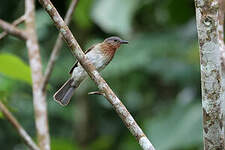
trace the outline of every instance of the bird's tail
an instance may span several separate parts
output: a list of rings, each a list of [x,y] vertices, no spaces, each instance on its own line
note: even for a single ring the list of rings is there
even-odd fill
[[[70,79],[66,81],[66,82],[54,95],[54,97],[53,95],[55,101],[56,101],[63,106],[65,106],[69,103],[71,98],[73,95],[76,88],[75,86],[72,86],[72,84],[74,80],[70,78]]]

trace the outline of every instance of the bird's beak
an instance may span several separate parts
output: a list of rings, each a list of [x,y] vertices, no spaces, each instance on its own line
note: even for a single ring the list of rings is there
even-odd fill
[[[120,43],[123,44],[128,44],[128,41],[124,40],[121,40]]]

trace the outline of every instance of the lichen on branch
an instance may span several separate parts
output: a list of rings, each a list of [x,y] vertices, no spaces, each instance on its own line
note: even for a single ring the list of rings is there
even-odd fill
[[[223,113],[221,108],[221,104],[222,100],[224,100],[222,84],[221,49],[221,45],[219,42],[219,34],[218,30],[219,20],[218,14],[219,8],[219,4],[218,0],[195,0],[196,10],[196,15],[198,35],[200,52],[201,79],[202,97],[203,121],[203,130],[204,146],[205,150],[220,149],[224,149],[224,136],[223,131],[224,133],[223,120]]]

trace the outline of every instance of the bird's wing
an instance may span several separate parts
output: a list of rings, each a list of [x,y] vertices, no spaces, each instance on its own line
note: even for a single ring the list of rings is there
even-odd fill
[[[73,66],[72,68],[71,68],[69,73],[72,74],[72,73],[75,67],[76,68],[78,64],[78,61],[76,61]],[[90,51],[96,46],[94,45],[92,46],[85,51],[85,55],[86,54]]]

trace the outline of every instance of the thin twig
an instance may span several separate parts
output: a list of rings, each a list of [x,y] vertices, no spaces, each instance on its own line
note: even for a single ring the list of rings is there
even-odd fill
[[[25,19],[25,15],[24,15],[20,17],[14,21],[13,21],[12,25],[15,26],[16,26],[22,23],[22,21],[23,23]],[[0,40],[7,36],[9,34],[5,31],[1,33],[0,34]]]
[[[27,146],[32,150],[40,150],[33,140],[32,139],[27,133],[25,130],[19,123],[16,119],[9,111],[5,105],[0,101],[0,109],[5,117],[15,128],[21,137],[24,141]]]
[[[201,78],[202,98],[203,120],[203,128],[204,150],[212,150],[217,149],[224,150],[224,133],[223,118],[224,114],[223,113],[221,104],[225,97],[224,96],[222,71],[221,62],[221,54],[222,48],[218,31],[219,25],[218,27],[219,21],[218,15],[219,9],[219,4],[218,0],[204,1],[206,0],[195,0],[196,10],[196,15],[198,35],[200,52]]]
[[[88,95],[104,95],[102,96],[106,97],[105,93],[104,93],[100,91],[92,91],[94,92],[89,92]]]
[[[59,33],[55,44],[53,49],[49,60],[47,65],[46,70],[44,74],[43,81],[42,90],[45,91],[46,87],[50,77],[56,60],[59,54],[60,50],[62,46],[62,35]],[[64,20],[65,20],[66,25],[69,25],[70,22],[74,11],[77,4],[78,0],[73,0],[70,5],[67,12]]]
[[[8,33],[13,35],[17,37],[23,39],[21,40],[26,40],[27,39],[26,36],[25,32],[19,29],[7,22],[2,20],[1,18],[0,21],[0,27]]]
[[[39,146],[41,150],[50,150],[50,142],[48,124],[47,112],[46,99],[46,93],[42,91],[41,86],[41,82],[43,78],[42,73],[42,67],[40,53],[39,47],[37,39],[37,36],[35,28],[35,5],[34,0],[25,0],[25,4],[26,18],[25,20],[27,37],[26,45],[28,50],[30,66],[31,68],[32,83],[33,95],[33,101],[35,116],[35,122],[37,131],[38,143]]]
[[[73,36],[67,25],[65,24],[63,20],[60,16],[56,9],[50,1],[51,0],[39,0],[42,5],[46,10],[51,17],[54,22],[56,26],[63,36],[64,39],[69,47],[70,47],[71,51],[89,75],[94,82],[95,82],[98,87],[100,91],[104,92],[108,101],[113,105],[113,107],[116,111],[127,127],[130,131],[136,138],[143,150],[154,150],[154,147],[133,118],[126,108],[119,99],[114,93],[103,78],[101,77],[99,73],[86,57],[79,45]]]

